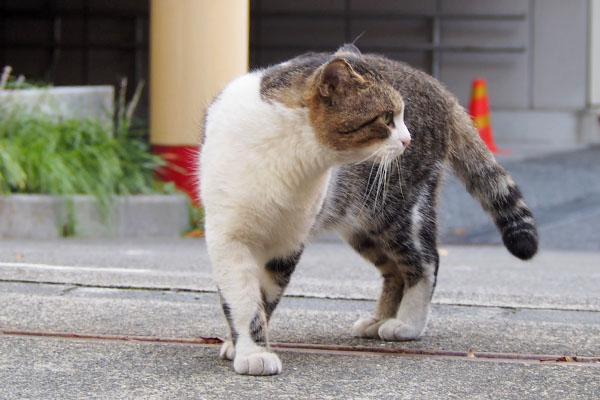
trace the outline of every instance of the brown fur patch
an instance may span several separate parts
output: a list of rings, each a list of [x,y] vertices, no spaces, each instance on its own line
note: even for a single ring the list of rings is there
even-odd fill
[[[385,139],[391,134],[391,128],[382,120],[382,115],[387,112],[399,113],[401,109],[402,103],[401,97],[389,84],[367,70],[361,74],[355,70],[350,62],[343,58],[335,58],[314,73],[312,86],[306,91],[305,103],[309,110],[311,122],[319,140],[325,145],[338,151],[369,145],[376,141]]]
[[[391,131],[380,117],[387,112],[399,112],[403,106],[401,96],[383,77],[357,54],[346,52],[343,56],[313,53],[298,57],[286,63],[275,66],[265,71],[262,78],[260,91],[262,99],[269,102],[278,102],[290,108],[306,107],[309,111],[311,123],[320,142],[333,149],[340,151],[369,145],[376,141],[386,139]]]

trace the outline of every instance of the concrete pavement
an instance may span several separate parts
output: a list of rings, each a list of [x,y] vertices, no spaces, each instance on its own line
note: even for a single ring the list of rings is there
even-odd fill
[[[199,399],[249,398],[366,399],[376,398],[439,399],[489,398],[493,399],[600,398],[600,323],[600,146],[539,157],[501,156],[500,160],[519,184],[536,216],[541,236],[541,251],[531,262],[521,262],[508,254],[486,216],[455,179],[449,176],[441,194],[441,265],[429,325],[422,340],[394,344],[350,337],[352,322],[373,311],[381,280],[376,271],[340,241],[328,236],[309,245],[271,322],[271,339],[281,345],[276,349],[283,362],[283,374],[271,377],[248,377],[235,375],[230,362],[217,359],[219,345],[201,339],[222,337],[228,332],[211,277],[205,242],[200,239],[114,239],[0,240],[0,364],[0,399],[79,399],[83,398],[122,399],[156,398]]]
[[[572,356],[600,358],[600,257],[598,252],[544,250],[533,261],[524,263],[512,257],[500,246],[443,246],[440,273],[428,330],[419,342],[392,343],[352,338],[349,333],[354,320],[373,311],[380,281],[376,271],[339,240],[320,240],[307,247],[284,299],[271,320],[271,337],[274,342],[291,345],[293,349],[278,349],[284,368],[282,375],[271,377],[247,377],[235,375],[230,362],[217,359],[218,345],[200,344],[200,338],[224,337],[226,327],[210,275],[204,240],[192,239],[138,240],[102,240],[67,239],[37,242],[13,240],[0,242],[0,327],[5,332],[0,339],[0,398],[353,398],[541,398],[558,397],[589,399],[600,397],[600,362],[573,362]],[[380,349],[422,351],[426,355],[377,353]],[[85,334],[85,338],[60,336],[56,333]],[[363,352],[340,346],[360,346]],[[146,341],[167,338],[170,343]],[[143,337],[144,341],[126,339],[133,336]],[[501,353],[495,358],[489,358],[490,353]]]

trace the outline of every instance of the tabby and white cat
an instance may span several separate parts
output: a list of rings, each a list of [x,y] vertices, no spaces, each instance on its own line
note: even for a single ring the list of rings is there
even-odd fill
[[[405,64],[374,55],[361,54],[354,45],[345,45],[333,54],[307,54],[275,66],[246,74],[227,85],[210,106],[205,117],[204,140],[200,157],[201,198],[205,209],[206,242],[223,308],[232,336],[221,348],[221,357],[233,360],[234,368],[239,374],[264,375],[281,373],[281,361],[268,347],[268,322],[311,235],[332,228],[365,258],[374,264],[383,276],[383,286],[374,316],[355,322],[352,335],[394,341],[417,339],[425,330],[439,263],[436,238],[436,199],[444,164],[448,163],[495,222],[510,253],[525,260],[536,254],[538,242],[534,219],[515,184],[482,142],[467,113],[437,80]]]

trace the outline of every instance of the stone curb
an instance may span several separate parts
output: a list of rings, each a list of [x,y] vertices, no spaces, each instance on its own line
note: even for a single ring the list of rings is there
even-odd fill
[[[47,195],[23,194],[0,196],[0,238],[51,239],[66,236],[73,236],[87,238],[130,237],[172,237],[179,236],[189,230],[189,200],[183,195],[140,195],[119,197],[108,209],[108,215],[104,215],[94,197],[83,195],[67,196],[63,197]]]

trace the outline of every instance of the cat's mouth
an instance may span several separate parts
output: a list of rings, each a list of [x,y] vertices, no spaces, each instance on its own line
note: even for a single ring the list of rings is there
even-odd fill
[[[398,145],[389,145],[381,148],[371,155],[367,160],[372,161],[379,164],[387,164],[399,157],[405,152],[406,146],[402,144]]]
[[[410,143],[410,139],[405,140],[389,140],[385,145],[381,146],[371,153],[364,161],[371,161],[380,164],[387,164],[401,156],[409,145]]]
[[[370,160],[381,164],[385,164],[400,157],[411,143],[411,136],[402,118],[400,116],[397,120],[395,129],[392,130],[390,135],[380,147],[373,152],[369,158]]]

